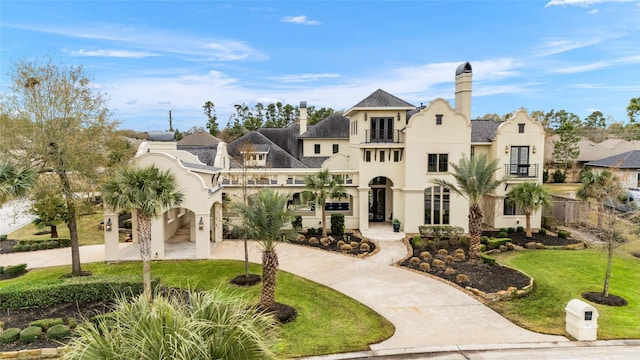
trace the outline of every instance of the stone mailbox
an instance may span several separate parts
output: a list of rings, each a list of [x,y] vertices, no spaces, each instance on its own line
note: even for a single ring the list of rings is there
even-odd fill
[[[584,341],[596,340],[597,336],[597,323],[598,313],[596,309],[587,303],[577,299],[572,299],[567,305],[565,309],[566,313],[566,331],[577,340]]]

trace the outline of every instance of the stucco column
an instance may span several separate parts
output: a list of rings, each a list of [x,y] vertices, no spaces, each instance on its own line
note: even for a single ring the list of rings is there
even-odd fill
[[[165,241],[165,223],[164,216],[160,216],[152,219],[151,224],[151,259],[163,259],[165,255],[164,243]]]
[[[210,254],[210,223],[209,219],[210,215],[209,213],[196,213],[194,222],[195,228],[194,233],[195,231],[196,253],[196,259],[208,259]],[[202,218],[202,223],[200,226],[200,221]]]
[[[359,230],[368,230],[369,226],[369,208],[368,204],[369,198],[369,187],[365,188],[358,188],[359,193],[358,200],[360,212],[359,221]]]
[[[103,218],[104,224],[105,259],[105,261],[119,261],[119,233],[118,216],[114,211],[105,209]],[[109,230],[107,225],[110,221],[111,225],[111,229]]]
[[[213,242],[221,242],[223,238],[223,223],[222,204],[217,201],[214,205],[213,224],[214,222]]]

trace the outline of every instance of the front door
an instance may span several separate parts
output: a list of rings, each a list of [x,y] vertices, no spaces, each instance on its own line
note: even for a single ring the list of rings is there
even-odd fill
[[[381,222],[385,221],[385,188],[373,188],[369,190],[369,220],[375,222]]]

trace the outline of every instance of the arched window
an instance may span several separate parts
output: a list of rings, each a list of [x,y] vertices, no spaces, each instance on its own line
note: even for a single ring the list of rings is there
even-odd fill
[[[427,225],[431,225],[450,224],[450,189],[438,186],[428,188],[424,190],[424,223]]]

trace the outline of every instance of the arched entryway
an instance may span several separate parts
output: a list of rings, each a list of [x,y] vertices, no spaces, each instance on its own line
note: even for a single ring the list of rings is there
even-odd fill
[[[393,209],[393,196],[392,189],[393,183],[389,178],[382,176],[374,177],[369,183],[368,200],[368,212],[369,222],[381,222],[390,221],[393,215],[392,213]]]

